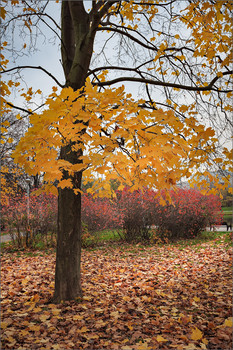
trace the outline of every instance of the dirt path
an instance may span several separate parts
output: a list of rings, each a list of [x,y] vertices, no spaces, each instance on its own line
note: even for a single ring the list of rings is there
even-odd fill
[[[8,233],[7,235],[1,236],[0,237],[0,243],[8,242],[12,240],[10,235]]]

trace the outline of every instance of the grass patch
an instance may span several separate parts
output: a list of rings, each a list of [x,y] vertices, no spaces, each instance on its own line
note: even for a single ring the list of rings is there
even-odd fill
[[[106,243],[117,242],[121,239],[120,236],[120,232],[118,232],[122,230],[110,230],[106,229],[106,230],[89,233],[90,232],[86,233],[84,232],[82,240],[82,246],[85,248],[94,248],[102,245]]]
[[[176,246],[180,249],[184,249],[188,247],[198,247],[203,243],[212,242],[216,245],[220,244],[225,243],[226,247],[232,246],[232,233],[226,231],[226,232],[205,231],[201,233],[201,234],[194,238],[177,240],[173,242],[163,243],[148,243],[144,245],[143,243],[127,243],[122,240],[121,236],[122,230],[104,230],[89,235],[88,237],[85,237],[85,241],[83,243],[83,248],[88,250],[92,250],[101,249],[101,247],[106,248],[111,250],[117,248],[122,248],[122,254],[125,248],[130,249],[132,254],[137,254],[140,250],[144,250],[147,245],[152,247],[156,245],[159,247]],[[55,251],[56,242],[53,235],[52,240],[49,234],[46,239],[40,235],[38,235],[34,244],[32,248],[18,247],[13,244],[13,242],[1,242],[1,251],[13,252],[30,251],[34,253],[36,251],[46,252]]]
[[[1,242],[0,249],[1,247],[1,252],[7,251],[8,252],[21,252],[25,251],[29,252],[30,251],[34,254],[35,251],[39,251],[44,252],[52,250],[55,251],[56,243],[56,235],[54,234],[48,233],[47,235],[37,234],[34,238],[32,245],[30,247],[26,247],[25,241],[25,237],[22,237],[21,244],[21,246],[18,246],[16,242],[11,241],[5,242]]]
[[[100,232],[99,233],[99,239],[101,242],[106,241],[119,241],[120,239],[120,232],[123,230],[105,230]]]
[[[222,209],[225,213],[226,212],[232,213],[232,207],[222,207]]]

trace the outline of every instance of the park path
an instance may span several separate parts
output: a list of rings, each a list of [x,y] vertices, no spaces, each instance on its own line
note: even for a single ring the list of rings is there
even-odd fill
[[[2,243],[11,241],[11,236],[8,234],[0,237],[0,242]]]

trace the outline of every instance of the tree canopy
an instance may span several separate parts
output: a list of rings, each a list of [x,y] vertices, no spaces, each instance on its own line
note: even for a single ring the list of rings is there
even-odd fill
[[[230,170],[230,153],[228,149],[219,147],[219,139],[223,124],[230,126],[231,99],[232,93],[230,82],[232,75],[230,68],[232,57],[230,49],[232,36],[231,1],[204,2],[144,1],[94,1],[88,13],[82,2],[68,2],[64,5],[64,13],[81,11],[85,15],[88,28],[87,33],[98,42],[97,51],[84,77],[85,85],[77,89],[71,81],[76,79],[71,66],[76,64],[76,47],[83,39],[78,24],[74,20],[73,29],[74,37],[64,37],[57,31],[61,41],[70,40],[72,49],[68,54],[62,50],[64,71],[68,71],[66,83],[62,89],[57,90],[58,83],[45,102],[44,110],[31,114],[30,121],[32,127],[20,142],[14,155],[16,161],[32,176],[42,171],[48,188],[56,180],[60,180],[59,187],[74,187],[70,178],[63,178],[63,170],[72,173],[83,170],[87,179],[98,178],[93,189],[106,193],[110,191],[109,180],[118,178],[123,186],[126,182],[134,189],[146,186],[153,186],[159,189],[174,186],[180,179],[193,177],[198,182],[203,174],[214,181],[213,175],[208,175],[208,170]],[[27,6],[27,2],[12,1],[1,8],[1,15],[3,19],[3,30],[8,31],[11,25],[17,21],[22,21],[31,34],[39,27],[39,20],[53,20],[46,12],[46,5]],[[59,148],[65,144],[71,144],[74,151],[83,150],[78,165],[59,158]],[[5,113],[11,110],[13,104],[9,95],[11,86],[18,87],[19,83],[11,80],[2,82],[3,95],[7,96],[2,101]],[[140,99],[127,92],[122,82],[140,83]],[[18,72],[25,67],[7,67],[7,60],[2,60],[2,73]],[[33,98],[33,90],[30,88],[21,94],[29,103]],[[63,16],[64,25],[70,26],[67,19]],[[9,43],[3,41],[2,48],[9,47]],[[56,22],[54,30],[58,30],[59,26]],[[221,187],[217,178],[216,186]],[[97,40],[102,37],[102,44]],[[54,2],[53,6],[60,6]]]

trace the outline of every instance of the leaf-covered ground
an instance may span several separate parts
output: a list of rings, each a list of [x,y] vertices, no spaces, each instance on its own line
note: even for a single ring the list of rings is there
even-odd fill
[[[38,254],[34,256],[22,253],[4,253],[2,257],[1,277],[2,285],[1,295],[2,299],[2,349],[165,349],[185,350],[200,349],[231,349],[232,311],[232,249],[226,249],[223,242],[217,246],[212,243],[206,243],[198,246],[182,249],[178,246],[148,247],[120,245],[101,247],[92,251],[83,250],[82,261],[82,284],[84,292],[83,300],[55,305],[47,303],[53,292],[54,278],[55,254]]]

